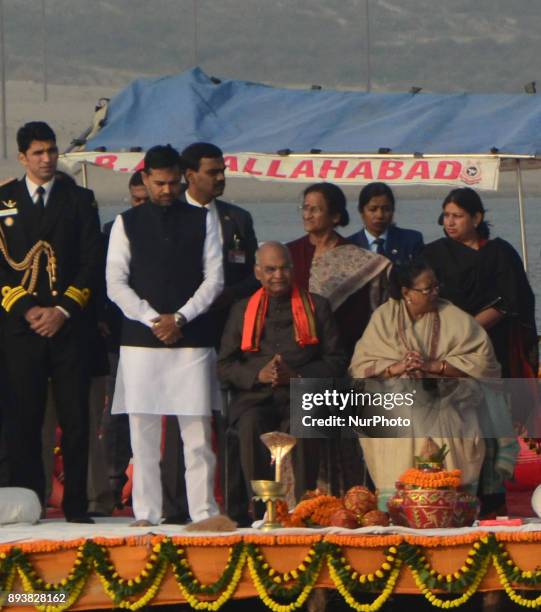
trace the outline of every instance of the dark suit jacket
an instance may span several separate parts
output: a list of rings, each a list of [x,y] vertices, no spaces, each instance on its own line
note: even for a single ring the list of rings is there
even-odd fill
[[[420,254],[424,246],[422,234],[417,230],[403,229],[392,224],[388,229],[387,239],[384,244],[384,255],[394,263],[400,264],[408,261],[414,258]],[[358,232],[348,238],[349,241],[365,249],[369,248],[368,242],[363,228]]]
[[[108,245],[112,228],[113,224],[114,224],[114,220],[108,222],[103,225],[102,232],[103,237],[105,246],[105,252],[107,252]]]
[[[348,359],[342,345],[333,315],[327,300],[319,295],[311,294],[315,309],[316,328],[319,343],[315,345],[299,346],[295,340],[290,298],[270,298],[265,324],[260,343],[260,350],[256,352],[242,351],[241,345],[244,317],[248,298],[236,303],[231,310],[222,339],[218,362],[218,374],[221,382],[231,387],[233,391],[233,399],[229,414],[230,423],[234,423],[244,411],[270,403],[279,406],[289,405],[289,385],[273,389],[270,384],[262,384],[258,382],[258,373],[276,353],[280,353],[287,364],[295,371],[307,378],[325,378],[340,377],[345,374]]]
[[[221,225],[223,237],[223,254],[225,287],[229,288],[234,293],[234,299],[237,300],[250,295],[259,288],[259,283],[254,276],[255,253],[258,247],[251,214],[240,207],[221,200],[216,200],[216,205]],[[230,260],[230,253],[237,248],[245,254],[245,263],[236,263]]]
[[[260,286],[253,274],[255,255],[258,245],[253,226],[253,221],[250,213],[240,207],[224,201],[216,199],[216,207],[220,221],[223,239],[223,249],[224,281],[225,287],[232,291],[235,300],[252,294]],[[237,249],[245,254],[245,261],[237,263],[230,260],[230,254]],[[186,200],[184,192],[180,197],[181,202]]]
[[[213,327],[213,333],[216,339],[215,345],[218,349],[223,331],[231,305],[236,301],[254,293],[260,286],[254,275],[255,254],[258,245],[253,226],[253,221],[250,213],[240,207],[221,200],[216,200],[216,206],[222,230],[223,242],[224,292],[211,307],[209,311],[201,316],[205,318],[207,324]],[[234,262],[234,250],[244,253],[244,262]],[[186,202],[185,196],[183,193],[179,199]]]
[[[0,187],[0,211],[18,211],[13,217],[0,216],[0,224],[5,237],[10,258],[18,262],[24,259],[28,252],[38,240],[44,240],[51,244],[56,258],[56,296],[51,293],[45,265],[45,256],[41,257],[40,273],[35,295],[25,293],[12,304],[9,313],[2,307],[6,322],[19,320],[29,308],[35,305],[48,306],[59,305],[75,317],[85,308],[78,301],[65,293],[69,286],[81,292],[88,289],[91,295],[98,286],[103,263],[103,253],[98,212],[93,192],[60,180],[55,181],[40,222],[23,178]],[[21,284],[23,273],[12,269],[2,254],[0,254],[0,287],[5,295],[12,288]]]

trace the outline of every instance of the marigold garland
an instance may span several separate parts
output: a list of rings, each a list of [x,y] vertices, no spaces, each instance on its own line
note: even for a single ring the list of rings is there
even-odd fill
[[[284,500],[277,500],[275,508],[277,521],[283,525],[285,524],[285,522],[289,517],[289,508],[287,502]]]
[[[499,577],[500,582],[509,598],[515,603],[521,606],[525,607],[538,608],[541,604],[541,595],[533,599],[529,599],[519,595],[515,589],[511,585],[511,581],[508,575],[509,571],[506,567],[507,563],[502,563],[499,558],[494,557],[493,562]],[[516,573],[521,572],[516,566],[510,571],[514,573],[515,568],[518,570]],[[520,573],[524,574],[525,572]]]
[[[352,592],[346,588],[339,571],[331,561],[331,558],[328,558],[328,565],[330,575],[339,592],[349,606],[358,612],[377,612],[389,598],[393,591],[399,576],[402,562],[398,560],[395,567],[390,572],[386,582],[379,596],[374,599],[374,601],[368,604],[358,602],[353,596]]]
[[[229,556],[221,576],[211,584],[202,584],[197,580],[187,559],[184,547],[167,538],[152,536],[153,548],[144,567],[135,578],[122,579],[112,563],[104,540],[88,540],[78,546],[74,563],[66,578],[54,583],[48,583],[38,576],[27,554],[16,546],[0,554],[0,591],[11,591],[18,576],[25,592],[64,592],[67,600],[59,605],[35,606],[42,612],[63,612],[78,601],[92,572],[96,572],[104,589],[116,607],[135,611],[150,603],[159,591],[167,570],[171,567],[182,595],[193,609],[216,611],[233,597],[246,565],[259,596],[268,607],[277,612],[290,612],[302,606],[317,582],[323,563],[327,562],[332,581],[349,606],[361,612],[375,612],[383,605],[393,591],[403,566],[408,566],[420,591],[433,606],[445,609],[459,608],[477,591],[491,563],[495,566],[502,587],[513,602],[523,607],[541,608],[541,595],[530,599],[516,591],[520,588],[541,588],[541,569],[521,570],[506,550],[505,541],[540,541],[540,533],[479,533],[455,537],[429,538],[425,536],[321,536],[252,536],[252,543],[245,538],[215,538],[220,545],[229,545]],[[461,567],[451,574],[440,574],[429,563],[423,549],[429,541],[447,545],[472,544]],[[270,566],[260,547],[268,543],[311,546],[300,564],[286,572],[279,572]],[[383,563],[376,569],[364,574],[355,570],[344,555],[342,546],[375,546],[385,546]],[[371,603],[359,603],[358,595],[377,594]],[[200,545],[210,545],[213,538],[201,538]],[[185,538],[186,543],[192,543],[192,538]]]
[[[59,541],[41,540],[18,544],[16,548],[25,553],[48,552],[53,552],[76,549],[85,544],[87,540],[83,538]],[[232,534],[225,536],[175,536],[170,539],[176,544],[195,546],[230,546],[243,540],[242,536],[238,534]],[[114,538],[106,537],[95,537],[91,539],[94,543],[108,548],[124,546],[136,546],[140,545],[142,539],[148,540],[153,546],[165,539],[163,535],[154,535],[148,534],[143,536],[134,536]],[[7,553],[14,547],[13,544],[0,544],[0,554]]]
[[[536,532],[499,532],[495,534],[496,538],[499,542],[531,542],[529,543],[537,542],[541,542],[541,531]]]
[[[252,544],[248,546],[248,564],[251,577],[260,599],[272,610],[276,612],[290,612],[300,607],[304,604],[315,584],[320,573],[323,561],[328,551],[329,544],[321,542],[314,545],[306,555],[304,559],[296,568],[283,573],[278,572],[268,564],[258,548]]]
[[[432,472],[425,471],[414,468],[409,468],[399,477],[399,482],[416,487],[433,489],[436,488],[458,488],[461,483],[461,470],[456,470]]]
[[[321,495],[301,501],[291,514],[285,512],[283,505],[279,507],[278,519],[286,527],[304,527],[310,524],[325,526],[330,525],[330,518],[336,510],[343,508],[343,503],[339,498],[328,495]]]
[[[61,550],[68,550],[75,549],[84,544],[85,540],[80,538],[73,540],[61,541],[39,540],[34,542],[22,543],[17,546],[18,550],[24,553],[49,552],[55,552]],[[4,554],[7,553],[13,549],[13,544],[2,544],[0,547],[0,554]],[[115,544],[115,540],[113,540],[113,547]]]
[[[321,542],[311,547],[297,567],[291,569],[286,572],[279,572],[270,566],[258,547],[253,545],[248,545],[247,549],[252,568],[257,574],[260,581],[271,595],[275,595],[280,598],[290,600],[296,597],[308,582],[317,580],[319,571],[315,571],[323,558],[328,552],[328,544]]]
[[[470,585],[461,596],[454,599],[444,600],[438,597],[426,586],[417,570],[412,569],[412,573],[417,586],[421,592],[425,597],[433,606],[447,609],[459,607],[467,602],[477,590],[486,573],[490,561],[490,557],[486,557],[482,562],[481,566],[473,578]]]
[[[184,597],[191,607],[197,610],[208,610],[215,611],[222,607],[232,597],[236,590],[239,582],[241,578],[246,559],[246,551],[242,550],[237,561],[235,566],[231,565],[232,571],[229,583],[218,598],[213,601],[201,601],[195,596],[193,587],[198,585],[196,580],[190,584],[191,589],[187,587],[179,574],[175,574],[179,588]],[[211,588],[209,584],[206,588],[208,590]],[[219,580],[223,579],[223,573]],[[199,586],[204,588],[204,585]]]
[[[282,545],[291,546],[311,546],[323,539],[323,535],[317,532],[312,534],[292,535],[262,535],[258,534],[254,535],[250,534],[246,534],[243,538],[244,544],[252,544],[266,546],[278,546]]]
[[[434,548],[442,546],[453,546],[470,545],[478,541],[487,536],[489,532],[478,531],[454,536],[434,536],[412,535],[406,535],[402,538],[408,543],[425,548]]]
[[[329,501],[328,503],[319,505],[312,513],[310,519],[314,524],[324,526],[330,526],[332,516],[339,510],[345,509],[343,503],[340,499],[335,501]]]
[[[176,545],[202,547],[211,546],[215,547],[218,546],[229,547],[235,544],[237,544],[243,541],[243,536],[236,534],[224,536],[217,535],[211,537],[207,536],[175,536],[169,539]],[[163,536],[160,536],[156,543],[163,539]]]
[[[357,534],[353,535],[331,534],[325,534],[325,541],[342,546],[358,548],[374,548],[387,547],[392,545],[397,546],[404,540],[404,536],[398,534],[380,535],[367,535]]]
[[[486,573],[493,549],[494,540],[487,537],[483,537],[473,545],[461,567],[456,571],[450,574],[442,574],[437,572],[430,565],[421,548],[405,542],[400,545],[400,558],[404,559],[412,571],[416,584],[428,600],[439,608],[441,603],[445,607],[457,607],[460,603],[453,604],[438,599],[431,591],[435,589],[452,594],[462,593],[461,602],[465,603],[477,589],[478,585]],[[476,588],[471,587],[477,582]]]
[[[339,578],[342,585],[350,593],[358,591],[360,589],[373,592],[381,591],[385,588],[390,574],[403,563],[397,556],[399,549],[393,545],[384,550],[384,560],[380,567],[373,571],[365,574],[357,572],[349,563],[338,547],[331,549],[328,558],[328,564],[332,565],[333,569]]]

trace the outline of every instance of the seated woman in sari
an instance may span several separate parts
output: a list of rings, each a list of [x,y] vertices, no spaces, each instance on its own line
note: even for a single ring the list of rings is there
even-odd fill
[[[362,337],[357,344],[350,367],[351,376],[357,378],[379,377],[388,380],[384,383],[392,388],[392,379],[403,377],[418,378],[469,378],[471,382],[464,381],[445,397],[440,396],[435,428],[429,433],[440,446],[445,442],[450,450],[446,460],[446,469],[462,469],[463,483],[475,492],[485,452],[484,442],[481,438],[473,408],[481,405],[483,393],[474,379],[499,377],[500,369],[490,341],[485,331],[472,317],[450,303],[439,298],[439,284],[434,272],[424,260],[417,260],[391,270],[389,291],[392,297],[375,311]],[[386,501],[393,493],[396,481],[405,470],[411,467],[425,440],[414,436],[406,438],[361,438],[361,444],[370,474],[379,492],[380,506],[384,510]],[[434,398],[417,394],[411,413],[412,427],[426,425],[424,416],[430,412]]]
[[[372,312],[384,299],[386,272],[392,263],[386,258],[351,244],[337,232],[335,228],[347,226],[349,222],[345,195],[339,187],[331,183],[322,182],[311,185],[304,191],[301,212],[306,235],[287,244],[292,259],[295,283],[300,287],[327,298],[333,311],[342,342],[350,359],[356,342],[363,333]],[[353,485],[363,483],[365,479],[359,446],[354,439],[348,438],[340,440],[330,440],[322,445],[325,454],[320,463],[320,482],[331,494],[340,495]]]

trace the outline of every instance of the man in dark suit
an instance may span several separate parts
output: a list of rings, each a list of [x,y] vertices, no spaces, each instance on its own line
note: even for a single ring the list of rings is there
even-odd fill
[[[203,315],[206,324],[212,331],[217,350],[231,305],[238,300],[252,294],[259,286],[253,274],[257,242],[250,213],[237,206],[219,199],[225,188],[225,166],[222,150],[212,144],[199,142],[189,145],[181,154],[187,187],[180,199],[196,207],[203,207],[219,227],[222,244],[225,286],[223,291],[208,312]],[[185,523],[188,517],[185,491],[183,454],[177,422],[168,417],[162,471],[164,514],[166,522]],[[225,439],[225,425],[219,413],[215,412],[221,457],[219,467],[223,483],[227,480],[226,512],[241,524],[249,521],[245,513],[246,504],[240,499],[246,489],[239,469],[233,468],[238,461],[237,441],[233,435]],[[225,460],[224,453],[227,453],[228,474],[226,479],[223,471]]]
[[[98,282],[103,257],[97,208],[92,191],[55,179],[58,156],[55,134],[44,122],[30,122],[21,127],[17,134],[19,160],[26,170],[25,178],[0,187],[0,269],[2,346],[5,353],[6,373],[12,394],[12,405],[7,412],[8,446],[11,485],[34,489],[44,505],[45,484],[41,452],[41,433],[49,377],[52,381],[58,420],[63,432],[64,488],[63,508],[67,521],[92,523],[87,513],[88,419],[89,367],[87,351],[89,330],[86,306]]]
[[[374,182],[367,185],[360,191],[358,209],[364,225],[363,229],[349,237],[348,240],[361,247],[385,256],[393,262],[398,264],[406,262],[420,254],[423,248],[423,235],[416,230],[402,229],[393,224],[393,218],[395,210],[395,200],[393,192],[386,183]]]
[[[250,494],[250,479],[273,479],[268,452],[259,438],[264,433],[278,430],[289,432],[290,410],[290,380],[298,378],[330,378],[344,376],[348,361],[329,303],[325,298],[299,289],[293,284],[294,273],[288,248],[278,242],[267,242],[258,250],[255,268],[256,275],[262,286],[254,295],[235,304],[232,309],[223,335],[218,364],[218,372],[221,380],[232,387],[233,397],[229,418],[237,426],[240,437],[240,456],[244,477],[247,484],[246,497]],[[307,490],[316,488],[319,468],[320,440],[299,438],[293,453],[293,466],[295,477],[295,492],[298,500]],[[259,519],[262,507],[254,509]]]

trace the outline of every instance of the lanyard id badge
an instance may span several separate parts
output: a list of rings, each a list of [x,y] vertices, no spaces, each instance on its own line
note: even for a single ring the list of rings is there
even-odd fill
[[[241,249],[239,237],[235,233],[234,238],[234,247],[228,251],[228,262],[238,264],[246,264],[246,254],[244,250]]]

